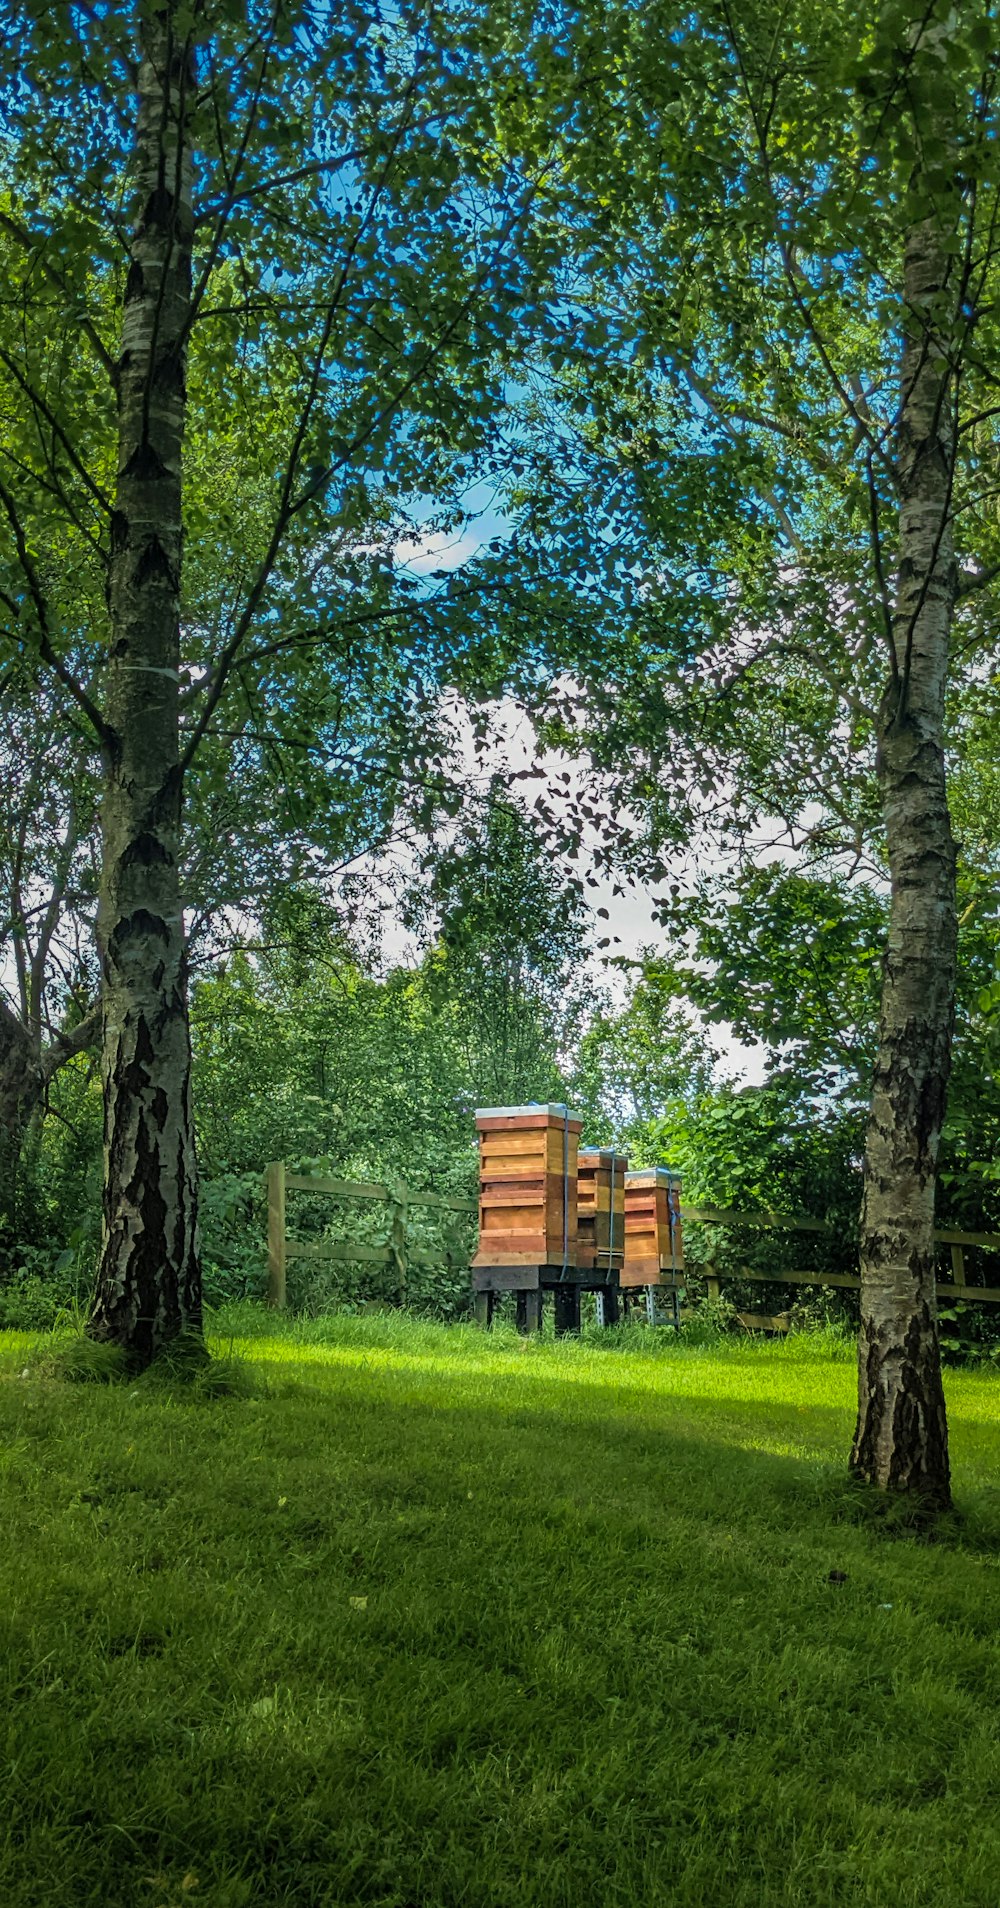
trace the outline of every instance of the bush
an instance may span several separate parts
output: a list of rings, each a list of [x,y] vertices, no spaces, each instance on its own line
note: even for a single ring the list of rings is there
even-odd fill
[[[20,1247],[14,1267],[0,1287],[0,1327],[27,1331],[48,1330],[67,1317],[75,1317],[86,1311],[94,1279],[94,1259],[90,1246],[80,1245],[55,1254],[43,1248]]]
[[[726,1295],[722,1294],[717,1298],[703,1298],[691,1316],[683,1321],[680,1329],[683,1341],[689,1345],[708,1346],[717,1342],[734,1328],[738,1309]]]

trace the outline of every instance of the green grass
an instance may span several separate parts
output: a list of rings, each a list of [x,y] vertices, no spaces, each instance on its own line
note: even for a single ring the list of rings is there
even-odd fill
[[[250,1311],[217,1322],[215,1381],[76,1384],[54,1377],[35,1340],[0,1333],[3,1808],[2,1908],[275,1907],[402,1908],[770,1908],[774,1904],[995,1907],[1000,1895],[998,1381],[966,1372],[948,1378],[960,1525],[944,1544],[892,1539],[853,1518],[840,1480],[852,1422],[853,1364],[834,1340],[691,1348],[666,1332],[577,1344],[530,1343],[387,1318],[337,1319],[279,1331]]]

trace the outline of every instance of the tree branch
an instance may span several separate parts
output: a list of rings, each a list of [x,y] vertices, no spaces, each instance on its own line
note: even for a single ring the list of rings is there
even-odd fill
[[[43,1081],[46,1088],[59,1069],[69,1060],[96,1043],[100,1033],[102,1013],[100,1003],[94,1003],[81,1020],[71,1029],[57,1031],[49,1047],[41,1054],[41,1068]]]
[[[35,613],[38,632],[38,652],[41,658],[53,671],[59,681],[87,717],[103,750],[108,751],[114,743],[113,733],[87,692],[57,654],[51,640],[47,603],[35,565],[28,549],[26,537],[12,495],[0,477],[0,502],[13,534],[21,571],[25,578]]]
[[[0,208],[0,225],[32,258],[47,279],[66,297],[75,299],[75,295],[64,274],[55,267],[41,244],[6,211]],[[79,328],[92,346],[97,357],[107,375],[112,389],[117,391],[118,371],[113,355],[105,345],[89,315],[78,315]]]

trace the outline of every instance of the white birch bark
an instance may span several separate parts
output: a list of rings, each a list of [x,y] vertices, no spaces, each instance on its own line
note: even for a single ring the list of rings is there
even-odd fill
[[[181,505],[187,323],[191,298],[192,162],[187,129],[194,84],[189,49],[174,38],[175,0],[166,0],[157,11],[139,9],[140,54],[131,261],[124,297],[119,385],[119,465],[112,541],[106,717],[112,735],[102,813],[102,880],[98,929],[102,966],[104,1130],[103,1246],[90,1331],[124,1346],[134,1364],[146,1365],[172,1337],[201,1327],[196,1175],[191,1108],[185,936],[179,870],[181,787],[179,760],[179,601],[182,548]]]
[[[955,383],[948,352],[946,310],[956,263],[947,241],[955,228],[955,206],[940,202],[934,214],[913,225],[906,235],[903,282],[908,331],[904,344],[896,463],[900,487],[899,558],[893,625],[895,666],[880,716],[879,769],[891,878],[890,922],[883,974],[879,1040],[867,1134],[861,1236],[861,1327],[859,1343],[859,1408],[851,1465],[857,1476],[887,1491],[915,1493],[933,1510],[950,1502],[948,1443],[936,1320],[934,1231],[936,1174],[951,1058],[956,968],[956,874],[945,775],[944,723],[949,643],[957,584],[950,505],[955,448]]]

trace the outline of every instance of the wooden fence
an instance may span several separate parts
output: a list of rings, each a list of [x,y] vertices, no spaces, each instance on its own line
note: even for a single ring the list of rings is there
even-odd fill
[[[283,1162],[274,1162],[267,1169],[268,1226],[268,1300],[273,1307],[284,1308],[286,1301],[286,1269],[289,1259],[393,1266],[398,1301],[405,1304],[410,1266],[469,1263],[468,1242],[457,1237],[430,1251],[411,1242],[409,1220],[413,1208],[476,1216],[478,1204],[430,1192],[413,1191],[400,1181],[387,1185],[290,1172]],[[330,1240],[303,1241],[288,1237],[286,1203],[289,1191],[325,1195],[341,1201],[375,1202],[386,1208],[387,1236],[377,1243]]]
[[[385,1185],[287,1171],[284,1162],[275,1162],[267,1170],[269,1304],[282,1309],[286,1302],[286,1269],[289,1259],[393,1266],[398,1301],[405,1303],[410,1266],[468,1264],[468,1237],[453,1236],[431,1250],[414,1244],[410,1237],[410,1215],[415,1209],[475,1217],[477,1202],[411,1189],[401,1182]],[[306,1242],[287,1236],[287,1194],[301,1192],[345,1201],[382,1205],[386,1210],[386,1237],[378,1242],[322,1239]],[[762,1269],[745,1266],[721,1267],[710,1259],[689,1268],[694,1277],[704,1280],[709,1297],[718,1297],[725,1282],[860,1289],[858,1271],[815,1269]],[[950,1249],[951,1281],[938,1280],[939,1298],[1000,1305],[1000,1287],[968,1283],[965,1253],[972,1248],[1000,1254],[1000,1236],[946,1229],[935,1232],[935,1242]],[[768,1211],[745,1212],[702,1206],[681,1206],[682,1221],[688,1225],[817,1234],[837,1239],[837,1229],[817,1219]],[[783,1329],[784,1315],[739,1314],[749,1328]]]
[[[772,1285],[812,1285],[860,1291],[861,1280],[857,1271],[762,1269],[745,1266],[721,1268],[709,1260],[698,1268],[710,1297],[719,1297],[723,1282],[744,1281]],[[935,1243],[950,1248],[951,1281],[938,1280],[938,1299],[1000,1304],[1000,1287],[968,1283],[965,1253],[970,1247],[1000,1254],[1000,1236],[945,1228],[934,1233]],[[681,1207],[683,1222],[745,1229],[811,1233],[837,1239],[839,1230],[823,1221],[799,1215],[786,1215],[770,1211],[740,1212],[728,1209]],[[787,1329],[783,1315],[774,1318],[740,1313],[742,1323],[766,1329]]]

